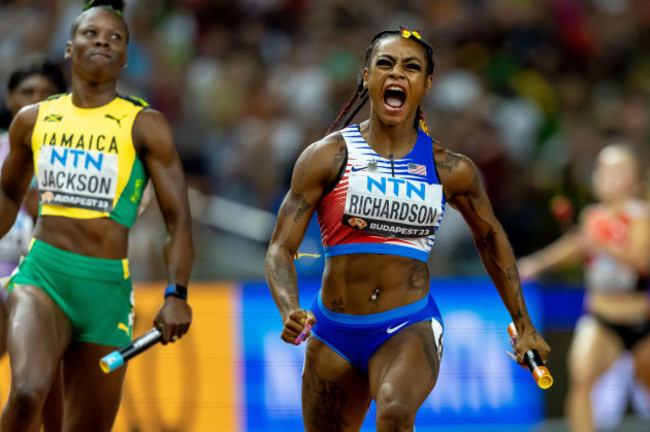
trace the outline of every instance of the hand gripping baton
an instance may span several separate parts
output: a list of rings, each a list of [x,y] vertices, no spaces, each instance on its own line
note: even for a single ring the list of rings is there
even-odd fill
[[[161,340],[162,336],[162,330],[156,327],[134,340],[130,344],[126,345],[118,350],[114,351],[103,357],[100,361],[100,367],[104,373],[108,373],[118,368],[131,358],[143,352]]]
[[[548,369],[545,367],[543,362],[537,351],[533,350],[529,350],[524,355],[523,363],[529,368],[538,386],[543,389],[547,389],[551,387],[553,383],[553,379]],[[507,329],[510,336],[514,339],[517,333],[514,323],[510,323]]]
[[[299,335],[295,341],[295,344],[298,345],[302,342],[312,328],[312,326],[311,324],[307,324]]]

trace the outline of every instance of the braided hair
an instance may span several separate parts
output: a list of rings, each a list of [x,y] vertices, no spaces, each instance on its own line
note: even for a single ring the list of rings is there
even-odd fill
[[[123,13],[125,6],[124,0],[89,0],[84,6],[83,11],[76,19],[71,27],[71,37],[73,37],[77,30],[79,26],[80,22],[86,11],[96,7],[100,7],[107,10],[114,12],[123,22],[127,33],[127,41],[129,36],[128,31],[128,27],[125,20],[124,21]]]
[[[426,72],[427,76],[433,74],[434,67],[433,50],[432,46],[427,42],[419,37],[419,32],[415,32],[411,33],[400,27],[400,30],[383,31],[374,36],[366,51],[364,68],[369,68],[371,59],[375,48],[380,41],[386,38],[394,36],[401,36],[416,42],[425,49],[426,65]],[[347,104],[328,129],[326,135],[328,135],[337,130],[342,129],[348,126],[357,114],[363,107],[369,98],[368,91],[363,85],[362,75],[360,74],[358,78],[358,85],[355,92]],[[418,112],[416,116],[414,127],[417,129],[419,125],[424,132],[428,134],[428,129],[424,120],[424,116],[420,106],[418,106]]]

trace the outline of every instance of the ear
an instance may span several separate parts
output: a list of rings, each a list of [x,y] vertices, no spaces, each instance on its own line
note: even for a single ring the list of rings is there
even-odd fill
[[[362,76],[363,88],[366,89],[368,88],[368,69],[366,68],[364,68],[362,72]]]
[[[433,74],[427,76],[425,82],[425,89],[424,94],[426,95],[430,90],[432,86],[433,80]]]
[[[64,52],[64,58],[65,60],[69,60],[71,58],[72,52],[72,45],[71,41],[67,41],[66,46],[66,48]]]

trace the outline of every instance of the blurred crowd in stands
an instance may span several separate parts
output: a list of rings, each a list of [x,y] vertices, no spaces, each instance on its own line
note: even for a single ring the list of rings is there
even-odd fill
[[[614,141],[630,143],[640,154],[646,169],[650,162],[650,2],[642,0],[381,0],[128,0],[125,14],[131,33],[129,58],[120,90],[147,100],[170,119],[195,201],[211,202],[216,196],[242,205],[242,213],[255,209],[274,213],[287,190],[293,162],[306,145],[321,138],[355,89],[366,48],[377,31],[403,26],[420,32],[434,47],[435,68],[434,87],[422,105],[431,135],[451,149],[469,156],[479,167],[496,214],[504,226],[518,257],[549,243],[590,200],[590,175],[594,158],[603,146]],[[72,20],[83,6],[83,0],[0,0],[0,82],[6,83],[9,73],[24,57],[41,52],[61,63]],[[245,278],[262,276],[266,242],[207,223],[211,206],[196,202],[197,256],[196,278]],[[453,210],[447,209],[430,262],[435,275],[474,274],[483,271],[469,233]],[[161,276],[152,263],[160,262],[161,229],[155,215],[145,213],[133,235],[133,260],[143,266],[133,271],[143,279]],[[566,196],[572,207],[553,213],[548,203],[556,196]],[[0,101],[6,94],[5,84],[0,89]]]

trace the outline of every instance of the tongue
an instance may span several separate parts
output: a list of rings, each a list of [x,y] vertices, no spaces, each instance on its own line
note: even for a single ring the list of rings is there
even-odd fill
[[[386,95],[385,100],[386,104],[391,107],[394,108],[400,108],[403,104],[403,97],[401,97],[396,95],[392,95],[388,94],[390,95]]]

